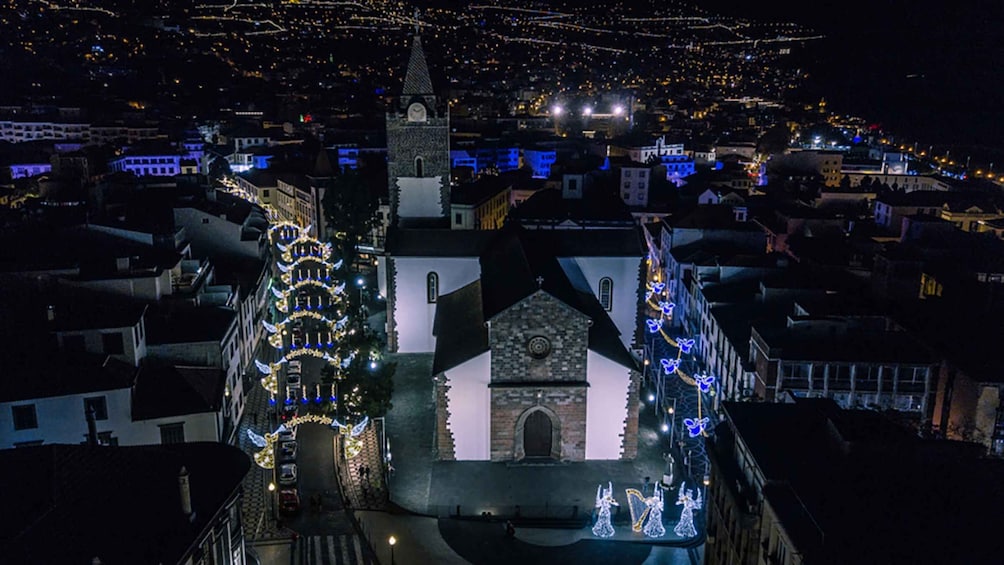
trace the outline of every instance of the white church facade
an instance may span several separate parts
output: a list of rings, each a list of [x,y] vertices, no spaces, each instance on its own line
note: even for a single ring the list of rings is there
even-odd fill
[[[388,347],[396,353],[433,353],[437,424],[436,449],[440,460],[518,461],[547,460],[571,461],[633,459],[637,453],[639,364],[629,348],[640,340],[639,317],[644,253],[640,234],[634,226],[612,229],[529,229],[514,221],[495,231],[449,230],[449,169],[439,169],[437,155],[448,155],[448,135],[440,135],[438,123],[421,122],[418,109],[406,130],[400,121],[412,119],[409,105],[422,102],[426,121],[436,103],[420,43],[416,37],[403,93],[396,110],[388,113],[389,181],[394,224],[388,232],[385,257],[378,264],[380,292],[386,298]],[[412,180],[442,176],[445,193],[429,189],[426,183]],[[447,120],[445,108],[435,114]]]

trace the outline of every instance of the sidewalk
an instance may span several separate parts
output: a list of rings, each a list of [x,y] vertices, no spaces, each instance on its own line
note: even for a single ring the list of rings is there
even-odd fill
[[[355,514],[367,538],[375,549],[381,564],[390,565],[390,547],[387,540],[393,535],[397,541],[394,548],[394,564],[399,565],[422,565],[426,564],[449,565],[465,565],[469,563],[458,555],[443,539],[439,530],[438,520],[434,518],[374,511],[356,511]]]

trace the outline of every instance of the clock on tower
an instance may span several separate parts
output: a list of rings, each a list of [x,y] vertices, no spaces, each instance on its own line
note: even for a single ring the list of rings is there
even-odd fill
[[[418,102],[414,102],[408,107],[407,114],[407,118],[409,122],[426,122],[426,111],[425,106]]]

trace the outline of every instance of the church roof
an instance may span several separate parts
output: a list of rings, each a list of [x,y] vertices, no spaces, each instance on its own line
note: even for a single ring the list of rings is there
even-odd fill
[[[402,93],[404,95],[429,95],[434,94],[433,87],[429,73],[425,56],[421,41],[421,36],[416,34],[413,40],[411,53]]]
[[[499,230],[465,230],[400,228],[391,226],[388,230],[385,248],[391,257],[478,257],[495,241]],[[643,258],[645,254],[641,229],[636,225],[604,229],[550,229],[532,230],[532,236],[553,251],[556,257],[634,257]]]
[[[438,374],[455,367],[489,350],[488,333],[482,307],[482,290],[480,281],[475,281],[455,291],[438,297],[433,332],[436,337],[436,347],[433,365],[433,374]]]

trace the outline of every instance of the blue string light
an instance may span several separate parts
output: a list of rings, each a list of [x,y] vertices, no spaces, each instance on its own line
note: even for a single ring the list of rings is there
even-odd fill
[[[650,333],[656,333],[662,328],[663,320],[661,319],[657,320],[653,319],[647,319],[646,322]]]
[[[683,421],[688,430],[689,434],[691,438],[701,435],[704,432],[709,420],[708,416],[698,419],[685,418]]]
[[[711,387],[715,381],[715,376],[701,374],[694,377],[701,392],[706,393],[710,391]]]
[[[662,358],[660,362],[666,374],[669,375],[675,372],[678,368],[680,364],[680,359],[670,359]]]
[[[677,342],[681,351],[686,354],[690,354],[691,350],[695,343],[693,339],[681,338]]]

